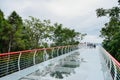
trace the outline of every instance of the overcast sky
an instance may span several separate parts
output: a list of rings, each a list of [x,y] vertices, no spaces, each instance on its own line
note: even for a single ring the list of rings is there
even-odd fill
[[[79,32],[83,33],[87,33],[87,35],[84,40],[84,41],[89,42],[102,42],[102,40],[103,39],[99,38],[100,32],[101,29],[108,20],[109,19],[104,17],[100,18],[98,18],[97,19],[95,10],[98,8],[110,8],[118,5],[117,0],[1,0],[0,3],[0,9],[4,12],[6,17],[10,15],[10,13],[14,10],[24,19],[28,18],[28,16],[32,16],[38,18],[42,20],[46,19],[50,19],[52,23],[53,23],[57,22],[62,24],[66,27],[68,27],[74,29]]]

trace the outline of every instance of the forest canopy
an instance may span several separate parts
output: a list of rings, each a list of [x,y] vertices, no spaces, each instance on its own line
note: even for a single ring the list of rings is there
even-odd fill
[[[14,11],[6,18],[5,18],[4,14],[1,9],[0,12],[0,53],[15,51],[25,50],[29,49],[33,49],[37,48],[53,46],[57,46],[72,45],[79,44],[79,40],[78,37],[82,37],[86,35],[75,31],[74,29],[70,29],[66,27],[61,24],[55,23],[52,25],[50,20],[44,20],[42,21],[39,19],[31,16],[27,19],[23,20],[21,16],[15,11]],[[51,44],[48,43],[51,42]]]

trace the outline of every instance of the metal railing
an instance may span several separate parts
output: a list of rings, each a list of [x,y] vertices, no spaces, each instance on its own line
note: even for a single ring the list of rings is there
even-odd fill
[[[65,54],[76,49],[78,49],[78,46],[76,45],[70,45],[68,46],[60,46],[56,47],[48,48],[37,49],[29,50],[14,52],[4,53],[0,54],[0,77],[2,77],[18,71],[22,70],[31,66],[33,66],[49,59],[51,59],[55,57],[57,57],[61,55]]]
[[[120,80],[120,63],[112,56],[107,52],[104,48],[100,47],[100,52],[101,50],[100,54],[101,53],[104,60],[111,75],[113,80]]]

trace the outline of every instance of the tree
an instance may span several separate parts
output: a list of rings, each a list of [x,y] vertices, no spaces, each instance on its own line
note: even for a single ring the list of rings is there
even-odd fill
[[[64,28],[62,24],[58,24],[52,25],[51,24],[50,20],[45,20],[41,21],[40,19],[30,16],[30,19],[26,19],[23,24],[23,20],[22,19],[14,10],[7,19],[4,18],[4,14],[0,9],[0,43],[0,51],[1,53],[13,51],[25,50],[26,49],[31,49],[43,47],[48,47],[49,41],[53,42],[53,45],[56,46],[70,45],[77,44],[79,43],[78,39],[79,35],[83,35],[81,33],[77,32],[76,33],[74,29],[70,29],[65,27]]]
[[[9,37],[9,41],[8,45],[9,43],[8,47],[9,46],[8,51],[9,53],[12,49],[12,51],[21,50],[25,48],[24,40],[22,38],[24,34],[23,33],[24,30],[23,25],[22,19],[14,10],[8,18],[8,22],[11,26],[11,28]]]
[[[120,36],[119,38],[120,30],[120,9],[117,5],[116,7],[112,7],[111,9],[106,9],[100,8],[96,10],[96,13],[98,17],[107,16],[109,18],[109,22],[107,23],[105,23],[105,27],[102,28],[100,32],[101,32],[101,35],[100,36],[105,38],[103,42],[103,47],[111,53],[114,57],[120,61],[120,57],[119,59],[115,56],[117,55],[118,56],[119,51],[120,53],[119,46],[120,48],[119,42]],[[120,4],[120,0],[118,1]]]
[[[79,32],[75,32],[75,30],[72,30],[67,28],[63,28],[63,25],[61,24],[56,24],[58,23],[54,24],[55,28],[54,35],[54,41],[56,46],[70,45],[76,44],[77,43],[78,44],[79,43],[76,38],[77,37],[81,34]]]
[[[4,17],[4,15],[2,11],[0,9],[0,43],[1,41],[0,46],[0,52],[2,53],[7,51],[8,49],[8,45],[9,37],[8,37],[10,34],[11,26],[8,22]]]
[[[49,35],[51,28],[50,24],[50,20],[44,20],[43,22],[38,19],[31,16],[30,15],[30,20],[26,19],[25,22],[25,27],[27,30],[27,34],[29,37],[28,36],[30,43],[34,43],[30,45],[32,49],[33,48],[39,48],[41,46],[45,46],[43,44],[45,40],[49,37]]]
[[[4,52],[3,49],[3,38],[2,38],[4,26],[3,28],[4,23],[3,25],[4,21],[4,15],[2,11],[0,9],[0,43],[1,41],[0,46],[0,52]]]

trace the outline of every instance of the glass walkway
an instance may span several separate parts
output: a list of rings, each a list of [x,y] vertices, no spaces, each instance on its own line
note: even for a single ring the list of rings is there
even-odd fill
[[[79,48],[74,47],[74,49],[69,47],[69,48],[62,49],[60,50],[60,46],[56,51],[56,53],[59,52],[57,55],[57,57],[54,57],[52,53],[52,57],[54,58],[49,59],[50,57],[51,56],[46,54],[48,53],[47,49],[45,49],[44,53],[46,53],[45,57],[43,54],[43,59],[44,61],[37,64],[36,64],[37,56],[35,60],[36,51],[33,55],[33,63],[36,65],[33,65],[29,67],[22,69],[21,69],[22,67],[18,63],[20,63],[19,60],[20,56],[18,56],[17,61],[18,59],[17,68],[21,70],[19,70],[15,72],[1,77],[0,80],[120,80],[119,75],[120,74],[119,70],[119,63],[107,52],[101,47],[96,47],[96,48],[84,46],[82,45],[83,46],[79,46]],[[53,50],[50,51],[53,53]],[[59,54],[60,52],[61,54],[61,55]],[[58,51],[59,49],[60,51]],[[55,48],[54,49],[55,51]]]

